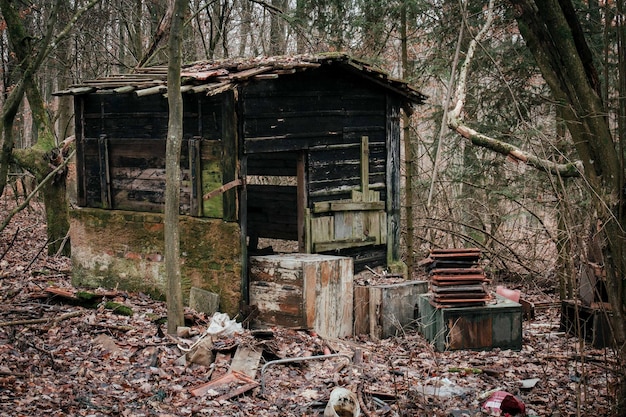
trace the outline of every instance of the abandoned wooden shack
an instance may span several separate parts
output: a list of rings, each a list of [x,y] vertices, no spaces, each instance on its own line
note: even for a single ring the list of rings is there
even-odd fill
[[[221,294],[221,310],[234,315],[249,298],[248,259],[260,249],[257,242],[266,238],[290,241],[299,253],[351,257],[355,270],[379,265],[392,266],[400,260],[400,114],[426,99],[420,92],[366,63],[343,54],[328,54],[197,63],[183,67],[181,80],[184,104],[184,137],[181,158],[181,263],[184,291],[194,286]],[[168,117],[166,67],[140,68],[133,73],[90,80],[55,94],[74,96],[76,132],[77,207],[72,210],[71,234],[74,283],[78,285],[118,287],[161,294],[165,281],[163,259],[163,210],[165,181],[165,153]]]

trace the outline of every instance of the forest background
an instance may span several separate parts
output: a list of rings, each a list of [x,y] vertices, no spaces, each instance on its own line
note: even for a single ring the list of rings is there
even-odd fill
[[[578,272],[590,262],[605,265],[610,302],[614,310],[616,336],[622,341],[626,332],[624,270],[625,233],[624,180],[622,138],[626,137],[626,87],[624,1],[519,1],[245,0],[189,1],[183,36],[183,61],[342,51],[374,63],[428,95],[428,101],[404,121],[405,198],[404,259],[410,268],[432,248],[471,246],[481,247],[492,278],[554,287],[562,299],[576,297]],[[2,132],[2,149],[0,153],[0,188],[39,184],[48,213],[49,251],[68,254],[64,166],[71,149],[73,126],[71,97],[52,97],[52,93],[85,79],[130,72],[134,67],[167,63],[167,0],[44,0],[36,2],[0,0],[0,29]]]

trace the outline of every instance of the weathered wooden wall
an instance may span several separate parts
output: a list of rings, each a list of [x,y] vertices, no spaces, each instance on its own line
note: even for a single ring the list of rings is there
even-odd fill
[[[387,150],[386,137],[387,104],[388,98],[384,91],[364,82],[358,77],[326,68],[314,73],[305,72],[274,80],[268,80],[262,83],[252,83],[245,88],[243,96],[244,128],[244,150],[246,154],[307,150],[308,154],[307,180],[310,205],[318,201],[349,198],[352,190],[360,190],[361,180],[360,174],[361,136],[368,136],[370,151],[369,181],[371,190],[381,190],[381,199],[385,200],[386,154]]]
[[[384,338],[401,335],[410,328],[416,328],[418,321],[417,312],[418,308],[418,295],[428,292],[428,281],[409,281],[401,283],[366,286],[354,286],[354,331],[355,335],[364,334],[376,339]]]
[[[247,195],[248,235],[260,237],[290,240],[298,240],[297,219],[297,188],[293,180],[297,175],[297,168],[298,152],[274,152],[272,153],[252,154],[247,157],[247,175],[260,177],[259,183],[247,185]]]
[[[137,97],[130,94],[101,93],[76,97],[77,137],[78,200],[80,206],[120,209],[150,212],[161,212],[164,204],[165,174],[165,153],[167,130],[167,100],[160,95]],[[227,179],[235,176],[236,145],[224,146],[224,137],[235,135],[236,130],[221,118],[228,100],[198,95],[185,95],[184,137],[181,154],[181,213],[189,215],[222,218],[226,207],[237,206],[231,195],[226,205],[221,195],[204,202],[202,195],[221,186]]]
[[[399,99],[370,79],[363,78],[362,74],[330,66],[310,71],[288,73],[288,69],[278,77],[248,82],[214,96],[184,93],[184,138],[181,159],[181,214],[242,222],[242,245],[246,236],[298,240],[301,252],[352,256],[357,267],[385,265],[389,259],[399,259]],[[141,96],[101,91],[76,97],[78,200],[79,206],[161,213],[164,202],[165,152],[167,129],[167,100],[160,94]],[[249,176],[287,178],[286,182],[249,184],[243,189],[232,189],[207,200],[201,196],[234,180]]]
[[[248,235],[255,235],[258,237],[263,237],[298,241],[297,222],[297,188],[292,186],[252,185],[248,187]]]
[[[352,256],[356,253],[362,259],[354,265],[360,269],[366,264],[373,266],[386,264],[389,251],[387,247],[388,225],[393,225],[394,238],[399,217],[390,219],[386,215],[387,207],[395,207],[396,197],[389,199],[387,195],[390,181],[399,181],[398,157],[391,161],[388,157],[389,148],[399,151],[399,136],[389,131],[389,109],[399,109],[399,104],[384,91],[352,74],[325,69],[314,72],[297,73],[287,77],[246,85],[241,94],[243,118],[244,152],[247,156],[248,175],[298,176],[298,152],[304,152],[302,185],[307,188],[298,196],[297,188],[287,187],[282,189],[268,186],[249,187],[248,202],[248,234],[296,240],[304,233],[299,228],[306,229],[306,242],[301,242],[301,250],[307,252],[336,254]],[[252,200],[266,193],[277,197]],[[280,220],[276,229],[271,217],[284,217]],[[299,206],[303,211],[297,219]],[[399,185],[393,189],[399,191]]]

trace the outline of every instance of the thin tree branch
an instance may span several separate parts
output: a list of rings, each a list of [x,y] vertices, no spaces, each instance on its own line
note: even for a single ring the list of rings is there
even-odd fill
[[[550,174],[557,174],[563,177],[580,177],[584,170],[582,161],[576,161],[569,163],[561,164],[545,159],[540,158],[509,143],[490,137],[475,130],[465,124],[463,120],[462,114],[466,99],[467,81],[470,65],[480,41],[487,33],[494,19],[494,1],[490,0],[487,13],[487,20],[479,32],[471,41],[468,47],[465,60],[461,67],[456,92],[456,106],[448,113],[447,122],[449,128],[468,140],[473,144],[496,152],[509,157],[515,161],[519,161]]]
[[[58,322],[85,314],[86,310],[81,310],[68,313],[55,317],[35,319],[21,320],[12,321],[8,322],[0,322],[0,327],[4,327],[22,325],[39,324],[44,323],[48,323],[57,324]]]
[[[461,44],[463,37],[465,24],[463,22],[460,28],[451,72],[445,99],[442,107],[443,111],[441,123],[439,132],[437,145],[433,167],[433,172],[426,207],[429,208],[431,204],[434,190],[434,186],[437,179],[438,168],[441,149],[444,133],[444,128],[448,117],[447,114],[448,109],[452,96],[452,91],[455,80],[456,71],[459,60]]]
[[[467,125],[463,124],[462,120],[450,117],[448,121],[448,126],[463,137],[471,141],[474,145],[489,149],[496,152],[509,157],[516,161],[522,162],[528,165],[550,174],[557,174],[563,177],[578,177],[582,176],[584,169],[582,161],[576,161],[564,164],[560,164],[549,160],[540,158],[509,143],[492,138],[476,131]]]

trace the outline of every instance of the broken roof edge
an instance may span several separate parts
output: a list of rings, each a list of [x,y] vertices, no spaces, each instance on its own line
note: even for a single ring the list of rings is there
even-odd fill
[[[246,58],[234,58],[215,61],[200,61],[184,64],[181,69],[181,86],[189,86],[182,91],[196,93],[203,92],[213,95],[224,91],[226,83],[232,86],[251,80],[271,79],[326,65],[338,65],[399,95],[412,104],[422,104],[427,97],[404,81],[390,77],[388,73],[363,59],[352,57],[343,52],[327,52],[327,53]],[[149,95],[154,94],[167,94],[167,66],[159,66],[136,68],[132,73],[101,77],[75,84],[64,90],[53,92],[56,96],[89,94],[100,91],[121,94]],[[219,92],[212,91],[219,88]]]

